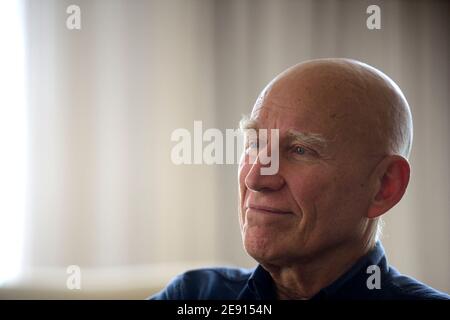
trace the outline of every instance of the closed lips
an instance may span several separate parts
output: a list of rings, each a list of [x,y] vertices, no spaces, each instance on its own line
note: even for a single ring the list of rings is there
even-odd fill
[[[267,212],[267,213],[280,214],[292,214],[292,212],[285,210],[280,209],[272,207],[255,205],[250,205],[249,204],[248,209],[250,209]]]

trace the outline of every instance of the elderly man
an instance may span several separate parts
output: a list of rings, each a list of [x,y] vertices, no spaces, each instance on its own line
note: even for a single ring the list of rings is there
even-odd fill
[[[383,248],[377,238],[378,219],[401,200],[409,183],[410,169],[408,161],[412,140],[412,118],[408,104],[399,87],[383,73],[364,63],[346,59],[320,59],[295,65],[279,75],[267,85],[258,98],[250,117],[242,126],[247,129],[278,129],[279,168],[275,174],[263,175],[260,169],[265,166],[259,158],[258,142],[248,142],[239,169],[240,207],[239,218],[245,251],[260,264],[253,270],[214,268],[189,271],[175,278],[164,290],[151,298],[156,299],[415,299],[449,299],[448,295],[404,275],[388,265]],[[249,161],[249,155],[256,149],[256,161]],[[275,144],[268,142],[267,149]]]

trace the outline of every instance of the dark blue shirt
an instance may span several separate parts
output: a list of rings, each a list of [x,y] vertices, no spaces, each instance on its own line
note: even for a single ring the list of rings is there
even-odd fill
[[[330,285],[319,291],[311,300],[351,299],[450,299],[449,295],[438,291],[412,278],[402,275],[395,269],[388,265],[384,250],[379,241],[371,251],[357,262],[344,274]],[[254,269],[220,268],[212,268],[193,270],[180,275],[173,279],[165,289],[150,298],[154,300],[271,300],[276,299],[276,293],[273,281],[270,274],[260,265]],[[375,272],[369,266],[379,266],[379,288],[367,285],[368,279]]]

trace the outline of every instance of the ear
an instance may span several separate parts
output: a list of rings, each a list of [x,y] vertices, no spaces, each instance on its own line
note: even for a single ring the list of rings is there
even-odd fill
[[[406,159],[397,155],[391,155],[393,156],[388,156],[380,162],[374,171],[374,187],[375,185],[372,201],[367,216],[369,218],[375,218],[380,216],[386,212],[394,206],[400,201],[404,194],[408,185],[410,176],[410,165]]]

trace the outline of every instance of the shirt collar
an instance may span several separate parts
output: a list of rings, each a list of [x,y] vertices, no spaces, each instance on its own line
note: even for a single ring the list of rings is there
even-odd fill
[[[361,258],[347,271],[330,285],[320,290],[312,299],[313,300],[326,299],[338,294],[339,291],[344,287],[351,286],[354,282],[361,286],[361,281],[355,281],[357,276],[361,276],[362,272],[366,276],[366,268],[370,265],[378,265],[383,272],[388,272],[388,266],[385,256],[385,252],[382,245],[378,240],[373,249],[369,251],[366,255]],[[272,300],[276,299],[276,292],[273,280],[268,272],[259,264],[254,270],[247,281],[247,285],[237,299],[251,299]]]
[[[381,242],[378,241],[372,249],[364,256],[357,261],[352,267],[336,280],[333,283],[319,291],[313,298],[314,299],[328,298],[338,294],[345,286],[346,290],[356,286],[366,289],[366,279],[368,275],[366,272],[368,266],[373,265],[379,266],[382,272],[388,272],[388,266],[385,256],[385,252]]]
[[[273,280],[268,272],[260,265],[258,265],[251,274],[247,282],[247,284],[237,298],[240,300],[276,300],[276,293],[274,284]]]

